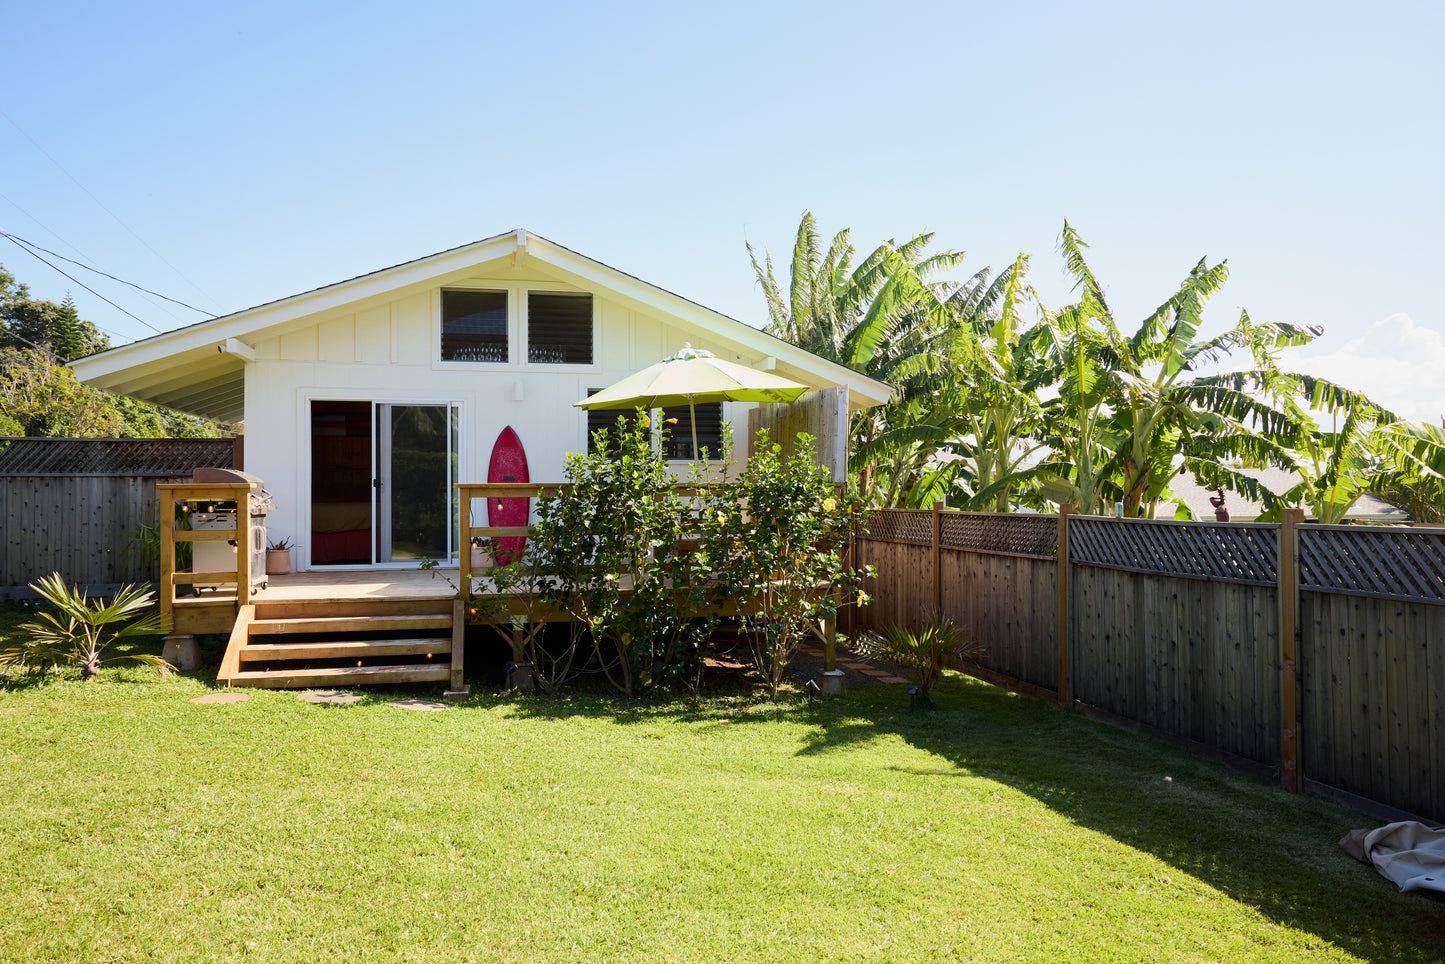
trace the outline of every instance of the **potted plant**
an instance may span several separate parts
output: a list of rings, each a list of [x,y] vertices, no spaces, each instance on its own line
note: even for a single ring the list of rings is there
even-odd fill
[[[269,541],[266,552],[266,574],[271,575],[289,574],[291,570],[291,550],[293,546],[292,542],[285,538]]]

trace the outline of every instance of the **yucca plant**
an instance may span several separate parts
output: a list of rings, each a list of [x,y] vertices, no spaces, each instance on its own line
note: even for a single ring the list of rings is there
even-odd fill
[[[940,677],[948,660],[971,658],[981,653],[981,647],[967,637],[957,625],[941,614],[936,614],[916,631],[900,625],[891,626],[881,634],[866,633],[853,640],[853,648],[866,659],[891,663],[909,670],[917,680],[919,701],[926,705],[932,705],[930,690]]]
[[[107,604],[103,598],[92,600],[77,588],[68,587],[57,572],[30,585],[55,611],[41,613],[36,620],[18,626],[19,644],[0,653],[0,666],[7,672],[10,668],[37,669],[63,665],[79,665],[83,681],[96,679],[102,663],[131,660],[156,667],[164,678],[173,668],[165,660],[151,654],[133,654],[102,658],[106,648],[119,639],[158,634],[162,629],[159,613],[143,614],[154,602],[153,593],[139,586],[123,586]]]

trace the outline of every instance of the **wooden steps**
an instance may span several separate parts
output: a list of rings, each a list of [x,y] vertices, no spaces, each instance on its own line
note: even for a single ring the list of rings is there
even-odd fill
[[[241,662],[300,660],[361,659],[407,655],[439,655],[450,656],[450,641],[436,638],[424,639],[389,639],[316,642],[252,643],[243,648],[239,655]]]
[[[462,644],[464,625],[461,600],[455,597],[404,600],[322,599],[268,603],[261,600],[240,608],[217,679],[222,685],[265,688],[295,688],[449,682],[449,692],[466,692],[462,680]]]
[[[448,613],[439,615],[352,616],[257,619],[252,623],[251,635],[286,635],[320,633],[406,631],[429,629],[451,629],[451,617]]]
[[[450,675],[450,664],[397,665],[276,670],[260,672],[241,672],[232,677],[231,686],[270,688],[299,688],[368,685],[386,683],[447,681]]]

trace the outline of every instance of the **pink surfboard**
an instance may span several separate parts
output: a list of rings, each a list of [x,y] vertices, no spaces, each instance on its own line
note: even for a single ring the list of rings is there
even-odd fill
[[[488,483],[525,483],[530,481],[528,466],[525,450],[515,431],[508,425],[500,433],[493,447],[490,459],[487,479]],[[495,527],[524,526],[528,524],[530,509],[530,497],[498,498],[487,498],[488,524]],[[508,536],[494,538],[496,565],[507,565],[521,554],[526,541],[525,536]]]

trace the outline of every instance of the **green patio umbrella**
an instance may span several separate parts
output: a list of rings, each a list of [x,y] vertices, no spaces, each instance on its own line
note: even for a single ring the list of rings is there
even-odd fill
[[[808,390],[808,386],[718,358],[710,352],[685,344],[684,348],[663,361],[622,380],[573,405],[584,409],[653,408],[687,404],[692,418],[692,436],[694,457],[698,452],[695,404],[725,401],[792,402]]]

